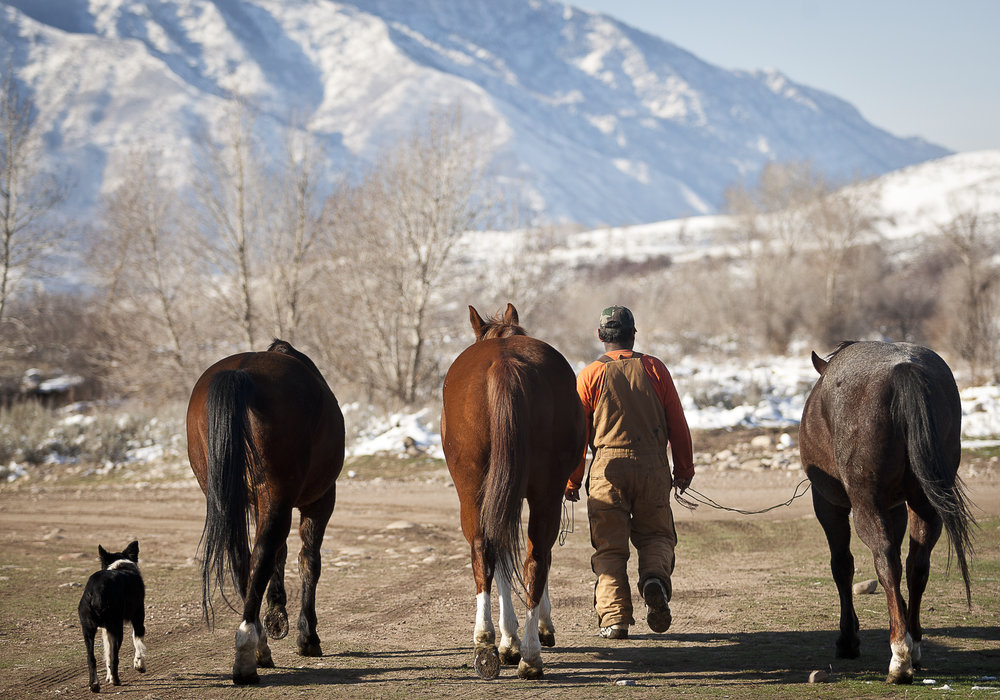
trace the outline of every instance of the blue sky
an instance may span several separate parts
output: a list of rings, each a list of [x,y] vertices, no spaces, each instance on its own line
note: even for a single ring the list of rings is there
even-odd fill
[[[918,136],[956,151],[1000,149],[1000,0],[761,0],[563,0],[572,5],[609,15],[674,43],[710,63],[729,69],[777,68],[794,81],[830,92],[856,106],[868,121],[899,136]]]

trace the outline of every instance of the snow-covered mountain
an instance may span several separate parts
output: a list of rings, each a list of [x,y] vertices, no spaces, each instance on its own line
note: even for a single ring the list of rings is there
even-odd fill
[[[610,19],[549,0],[152,0],[0,0],[0,63],[35,100],[51,163],[77,183],[72,206],[83,213],[116,182],[115,159],[139,143],[161,148],[178,181],[188,178],[197,139],[219,125],[228,95],[234,90],[260,107],[276,141],[283,123],[303,124],[325,141],[331,174],[352,166],[405,132],[432,107],[461,103],[465,118],[490,133],[498,168],[523,186],[533,205],[547,217],[592,225],[648,222],[717,211],[726,187],[770,160],[810,160],[833,177],[882,174],[949,153],[918,138],[899,138],[868,123],[853,106],[829,94],[795,83],[777,71],[733,72],[706,63],[676,45]]]

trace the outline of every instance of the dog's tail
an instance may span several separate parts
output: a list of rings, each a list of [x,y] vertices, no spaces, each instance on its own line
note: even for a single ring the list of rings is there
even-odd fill
[[[217,587],[228,605],[235,609],[225,590],[225,580],[229,580],[242,601],[245,597],[250,565],[249,537],[252,525],[256,522],[256,501],[250,495],[247,481],[252,481],[260,463],[251,428],[249,408],[253,400],[254,388],[251,374],[242,370],[227,370],[218,373],[211,381],[206,400],[208,419],[207,450],[208,469],[206,491],[206,518],[201,543],[203,547],[202,581],[203,585],[203,610],[206,620],[211,623],[213,615],[211,601],[213,591]]]

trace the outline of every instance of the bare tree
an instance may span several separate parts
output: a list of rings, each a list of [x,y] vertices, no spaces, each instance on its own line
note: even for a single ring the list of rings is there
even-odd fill
[[[1000,356],[1000,269],[995,261],[1000,249],[1000,218],[996,214],[986,215],[975,209],[959,209],[953,206],[956,212],[952,219],[939,227],[947,248],[957,261],[952,273],[955,291],[952,295],[950,342],[959,355],[968,363],[974,380],[981,380],[990,371],[995,373]]]
[[[322,269],[319,258],[329,230],[323,221],[322,167],[324,163],[324,151],[307,130],[290,128],[286,131],[284,162],[273,177],[271,189],[277,195],[276,212],[266,220],[267,275],[270,282],[270,296],[274,330],[278,337],[294,342],[310,311],[317,306],[316,283]]]
[[[418,399],[438,370],[427,343],[439,336],[433,324],[432,309],[443,308],[442,286],[454,272],[454,255],[460,237],[492,223],[502,199],[488,170],[488,156],[483,136],[464,126],[460,109],[433,113],[404,140],[384,151],[356,185],[345,186],[330,204],[331,220],[337,231],[337,282],[350,306],[338,305],[331,318],[334,335],[329,345],[350,350],[350,361],[342,365],[343,372],[352,373],[374,391],[411,405]],[[358,354],[350,344],[363,340],[364,352]]]
[[[250,105],[239,96],[232,98],[225,122],[225,132],[219,141],[206,137],[202,144],[202,161],[199,167],[196,186],[202,217],[201,243],[215,267],[216,297],[221,302],[227,316],[236,324],[250,349],[256,346],[259,311],[253,288],[258,275],[258,254],[267,254],[263,249],[264,212],[270,209],[261,152],[255,134],[255,115]]]
[[[726,208],[736,221],[735,242],[749,274],[750,292],[744,298],[745,309],[733,309],[739,314],[745,314],[752,318],[767,350],[783,353],[801,319],[795,286],[796,280],[790,271],[801,264],[800,249],[806,244],[817,201],[830,190],[827,182],[808,162],[783,164],[771,163],[763,168],[754,184],[742,183],[726,191]]]
[[[120,185],[103,203],[103,226],[97,236],[91,262],[103,273],[100,278],[104,299],[104,317],[109,329],[107,346],[124,386],[163,384],[169,379],[185,378],[197,364],[192,355],[202,335],[195,330],[193,303],[197,300],[202,279],[191,251],[191,241],[180,218],[182,209],[178,193],[166,186],[161,174],[159,154],[146,150],[130,153]],[[142,358],[143,370],[138,374],[128,371],[137,358]]]
[[[749,301],[751,312],[769,350],[783,352],[796,329],[806,327],[823,343],[840,340],[862,328],[867,307],[860,295],[881,275],[881,257],[876,230],[878,191],[872,183],[856,182],[837,187],[808,163],[770,164],[763,169],[755,186],[732,188],[727,194],[727,207],[737,220],[736,239],[750,278]]]
[[[13,79],[12,72],[7,70],[0,88],[0,325],[6,318],[10,299],[20,281],[36,271],[63,232],[50,216],[66,196],[66,188],[58,179],[41,169],[42,145],[35,121],[36,115],[31,101],[22,95]]]

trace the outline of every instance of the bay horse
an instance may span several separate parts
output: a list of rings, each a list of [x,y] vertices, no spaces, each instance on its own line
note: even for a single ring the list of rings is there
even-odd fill
[[[228,578],[242,601],[242,620],[236,634],[233,683],[241,685],[259,682],[257,667],[274,667],[266,636],[281,640],[288,632],[284,570],[293,506],[300,511],[299,532],[302,544],[298,560],[302,586],[297,647],[302,656],[322,656],[321,643],[316,631],[315,592],[321,569],[320,546],[335,504],[336,482],[344,461],[345,433],[343,414],[333,393],[313,361],[286,342],[276,339],[265,352],[240,353],[221,360],[205,371],[193,389],[187,412],[188,455],[192,469],[206,497],[206,518],[200,546],[204,546],[202,572],[204,615],[209,620],[212,593],[217,586],[228,604],[223,585]],[[263,626],[259,616],[266,589],[267,595]],[[252,551],[249,543],[252,528],[256,530]]]
[[[960,459],[961,409],[958,389],[950,368],[934,351],[908,343],[846,342],[824,360],[812,353],[812,363],[821,376],[807,398],[800,426],[800,452],[803,466],[811,482],[814,510],[829,543],[832,573],[840,597],[840,632],[836,644],[837,657],[854,658],[860,655],[859,625],[852,599],[854,560],[850,550],[850,515],[852,511],[857,534],[873,553],[875,569],[888,601],[891,655],[887,683],[912,683],[913,668],[920,668],[920,606],[929,575],[931,552],[944,527],[955,550],[965,584],[967,603],[972,603],[966,554],[972,552],[970,529],[975,526],[961,479],[957,475]],[[909,606],[900,593],[902,574],[901,547],[908,520],[910,536],[906,567]]]
[[[518,677],[530,679],[542,677],[541,645],[555,646],[547,584],[552,548],[559,533],[561,502],[568,477],[584,454],[585,429],[583,408],[575,388],[575,374],[565,358],[551,346],[524,333],[513,305],[508,304],[504,315],[484,321],[471,305],[468,310],[476,341],[455,359],[444,381],[441,435],[446,460],[460,499],[461,528],[469,544],[476,589],[476,618],[473,637],[475,668],[483,679],[498,677],[501,663],[518,666]],[[518,623],[511,599],[511,583],[523,584],[527,609],[522,643],[517,634]],[[522,575],[514,569],[520,555],[522,500],[528,501],[527,550]],[[499,600],[501,641],[498,651],[490,608],[491,585],[496,573]]]

